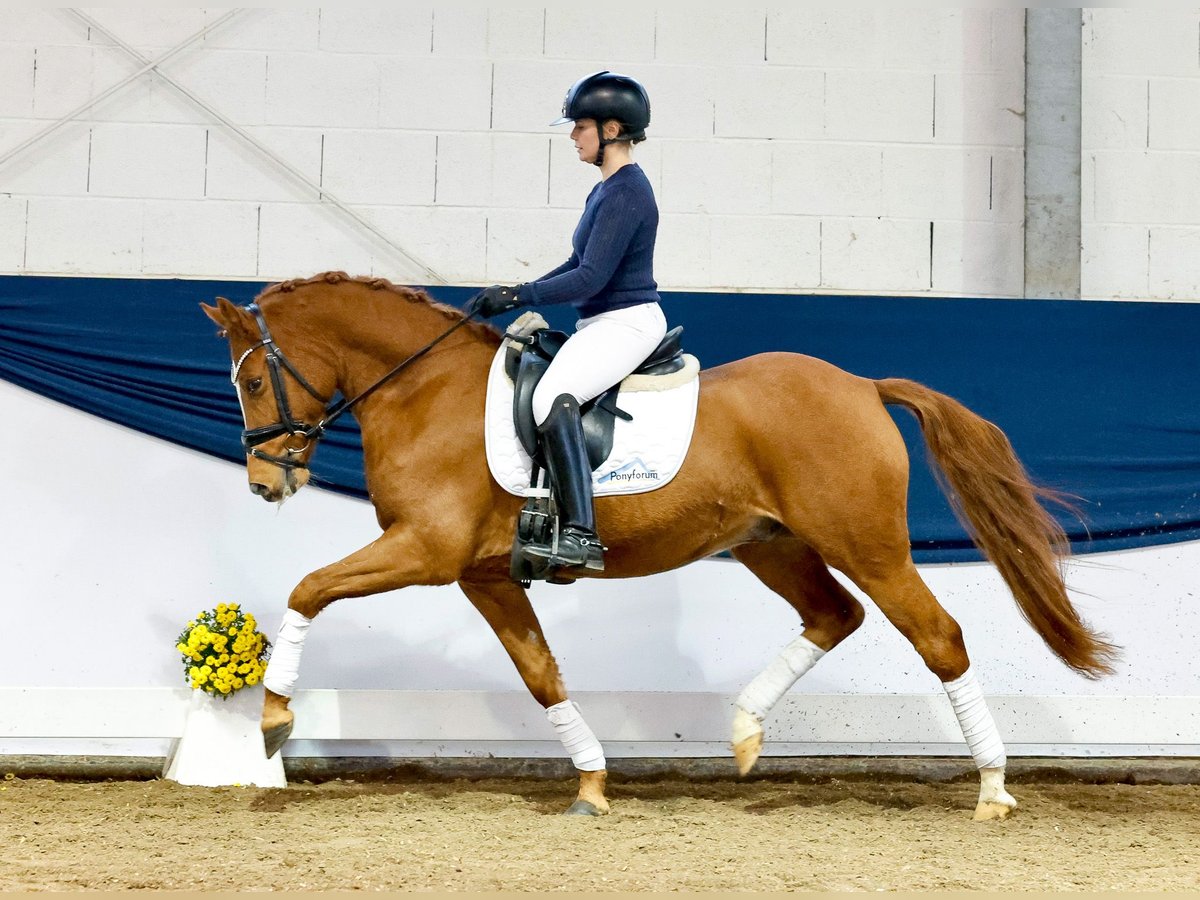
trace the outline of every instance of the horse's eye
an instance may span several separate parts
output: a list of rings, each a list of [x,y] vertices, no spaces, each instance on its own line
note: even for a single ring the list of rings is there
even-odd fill
[[[258,393],[262,386],[263,381],[261,377],[257,377],[250,380],[247,384],[247,390],[252,394]]]

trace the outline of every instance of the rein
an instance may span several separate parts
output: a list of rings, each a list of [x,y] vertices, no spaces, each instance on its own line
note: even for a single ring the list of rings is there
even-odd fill
[[[259,347],[265,348],[267,364],[280,421],[270,425],[242,430],[241,442],[246,454],[287,469],[307,469],[308,465],[290,457],[306,451],[312,443],[320,440],[329,426],[339,418],[476,316],[476,311],[472,310],[442,334],[398,364],[352,399],[343,399],[337,404],[327,400],[304,378],[274,341],[261,309],[255,301],[245,307],[255,318],[259,328],[261,340],[247,349],[231,367],[231,381],[236,387],[238,374],[243,363]],[[282,373],[285,369],[310,395],[326,406],[321,421],[311,426],[293,417],[288,401]],[[288,457],[275,456],[257,449],[258,445],[285,435],[290,437],[299,435],[304,441],[300,446],[285,446]]]

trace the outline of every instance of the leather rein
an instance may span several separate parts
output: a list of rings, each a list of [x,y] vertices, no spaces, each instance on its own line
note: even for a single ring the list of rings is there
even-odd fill
[[[308,469],[308,464],[291,457],[303,453],[323,437],[327,427],[476,316],[476,311],[472,310],[445,332],[398,364],[387,373],[352,399],[345,398],[335,403],[323,397],[300,373],[274,341],[261,309],[255,301],[244,308],[253,315],[258,325],[261,340],[247,349],[231,366],[230,380],[237,388],[237,378],[243,363],[256,349],[265,348],[267,366],[279,416],[279,422],[256,428],[247,428],[242,431],[241,440],[244,451],[249,455],[287,469]],[[305,391],[324,405],[326,410],[318,423],[310,425],[296,418],[291,411],[283,375],[284,370],[290,374]],[[277,456],[258,449],[259,445],[282,436],[302,438],[302,442],[296,447],[289,443],[285,448],[288,456]],[[475,305],[473,300],[467,309]]]

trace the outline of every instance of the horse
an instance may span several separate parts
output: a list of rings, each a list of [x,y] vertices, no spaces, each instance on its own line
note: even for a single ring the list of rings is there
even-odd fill
[[[836,568],[873,601],[945,686],[980,775],[976,820],[1004,818],[1018,803],[1004,787],[1006,756],[969,661],[960,628],[926,586],[912,561],[906,511],[909,461],[905,444],[885,405],[905,406],[918,419],[940,482],[973,541],[1002,576],[1026,621],[1065,665],[1092,679],[1110,673],[1119,649],[1082,620],[1067,594],[1060,565],[1069,547],[1063,529],[1042,504],[1058,495],[1032,482],[1002,430],[950,397],[909,379],[864,379],[808,355],[770,351],[702,371],[692,444],[674,480],[648,493],[596,499],[598,531],[608,546],[604,570],[585,577],[630,578],[666,571],[726,550],[799,613],[801,632],[740,694],[734,713],[732,748],[740,773],[748,773],[761,753],[765,719],[779,698],[808,668],[852,634],[864,619],[863,606],[829,571]],[[579,775],[578,793],[567,813],[598,815],[608,812],[604,752],[569,695],[525,589],[510,577],[510,552],[522,499],[504,491],[488,473],[483,429],[486,376],[503,337],[495,328],[413,289],[382,279],[329,272],[270,285],[246,308],[221,297],[201,306],[230,344],[233,380],[242,406],[249,488],[268,502],[281,503],[309,481],[308,467],[336,394],[353,400],[362,435],[365,480],[382,535],[361,549],[304,577],[292,592],[268,669],[261,726],[267,755],[276,753],[292,729],[291,691],[309,623],[332,602],[417,585],[456,584],[492,628],[534,699],[543,706]]]

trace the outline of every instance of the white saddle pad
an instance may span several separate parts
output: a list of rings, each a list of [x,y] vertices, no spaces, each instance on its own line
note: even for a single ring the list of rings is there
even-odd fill
[[[616,418],[612,453],[593,474],[595,496],[630,494],[651,491],[670,482],[685,460],[693,429],[698,400],[699,364],[695,357],[685,354],[685,369],[667,376],[631,376],[623,381],[616,405],[633,416],[632,422]],[[486,455],[492,476],[509,493],[524,497],[538,493],[530,485],[533,464],[517,436],[513,420],[513,384],[503,368],[508,345],[507,341],[501,344],[489,372],[485,416]]]

